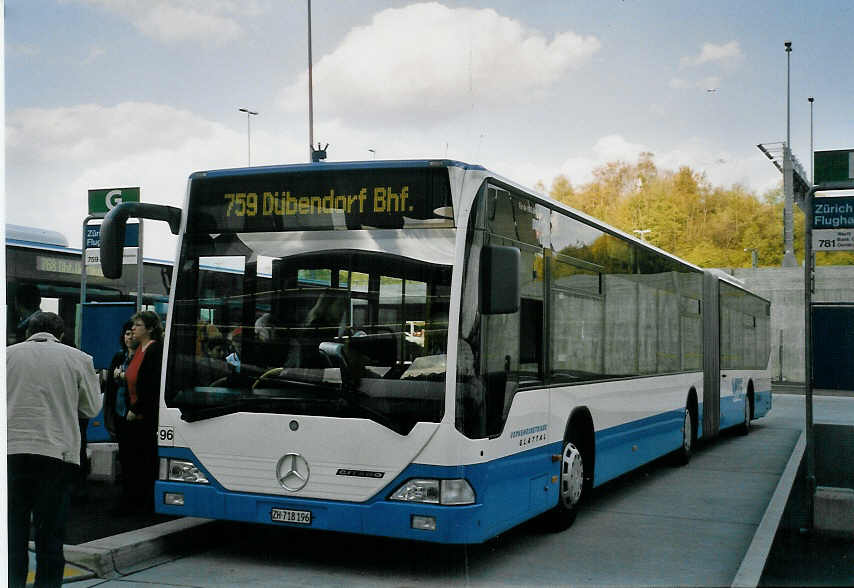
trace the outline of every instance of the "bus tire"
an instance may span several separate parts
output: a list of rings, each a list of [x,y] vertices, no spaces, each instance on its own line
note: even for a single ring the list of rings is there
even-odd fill
[[[683,466],[688,464],[692,457],[697,438],[697,417],[694,406],[690,398],[686,405],[682,428],[682,442],[679,448],[674,455],[674,464],[678,466]]]
[[[547,526],[553,532],[560,532],[570,527],[576,518],[580,504],[586,493],[584,462],[581,452],[572,441],[565,441],[560,456],[560,469],[558,495],[558,504],[548,513]]]
[[[744,412],[743,421],[739,427],[738,431],[740,435],[746,436],[750,433],[752,412],[753,412],[753,394],[752,389],[750,389],[744,399]]]

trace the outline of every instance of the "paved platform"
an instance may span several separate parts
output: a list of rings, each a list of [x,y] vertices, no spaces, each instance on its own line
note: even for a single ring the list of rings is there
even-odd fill
[[[593,584],[726,586],[734,584],[754,586],[758,583],[779,519],[772,514],[764,527],[772,527],[770,535],[761,531],[766,512],[801,436],[798,429],[777,429],[766,426],[759,419],[747,438],[725,433],[718,440],[702,447],[687,466],[681,468],[653,467],[630,475],[610,488],[602,488],[591,505],[589,516],[580,517],[571,531],[570,549],[573,554],[571,575],[562,577],[569,583]],[[541,578],[546,582],[559,580],[554,578]]]

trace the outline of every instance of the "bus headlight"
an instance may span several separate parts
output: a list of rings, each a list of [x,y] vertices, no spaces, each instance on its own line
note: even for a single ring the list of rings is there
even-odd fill
[[[161,480],[179,482],[202,484],[208,484],[210,483],[203,472],[191,461],[168,458],[160,458],[160,473],[159,477]]]
[[[466,505],[475,503],[475,494],[470,484],[464,479],[439,480],[435,479],[409,479],[390,496],[390,500],[421,503],[449,505]]]

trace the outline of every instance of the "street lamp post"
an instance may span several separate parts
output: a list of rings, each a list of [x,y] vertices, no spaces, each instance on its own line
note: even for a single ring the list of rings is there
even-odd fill
[[[813,109],[814,97],[810,96],[808,99],[810,106],[810,183],[814,186],[814,153],[813,130]]]
[[[248,159],[248,167],[251,167],[251,129],[250,122],[251,116],[256,116],[260,113],[250,110],[247,108],[239,108],[239,111],[247,114],[247,137]]]
[[[787,129],[786,142],[784,146],[783,162],[784,184],[784,246],[783,267],[797,267],[797,262],[794,252],[794,235],[793,226],[794,190],[793,165],[791,151],[790,122],[790,59],[792,48],[792,41],[785,41],[784,44],[787,55]]]
[[[791,41],[785,41],[784,44],[787,55],[787,135],[786,144],[789,149],[791,145],[790,134],[790,58],[792,49],[792,45]]]
[[[313,92],[312,65],[312,45],[311,16],[311,0],[307,0],[307,21],[308,71],[308,85],[309,119],[309,153],[310,157],[309,161],[315,162],[314,137]]]

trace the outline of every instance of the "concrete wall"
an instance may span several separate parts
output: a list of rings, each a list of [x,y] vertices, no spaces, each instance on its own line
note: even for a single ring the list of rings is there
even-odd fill
[[[804,271],[802,267],[790,268],[724,269],[728,273],[745,283],[746,287],[771,301],[771,369],[772,379],[804,383]],[[854,266],[819,266],[816,270],[814,302],[854,302]]]

